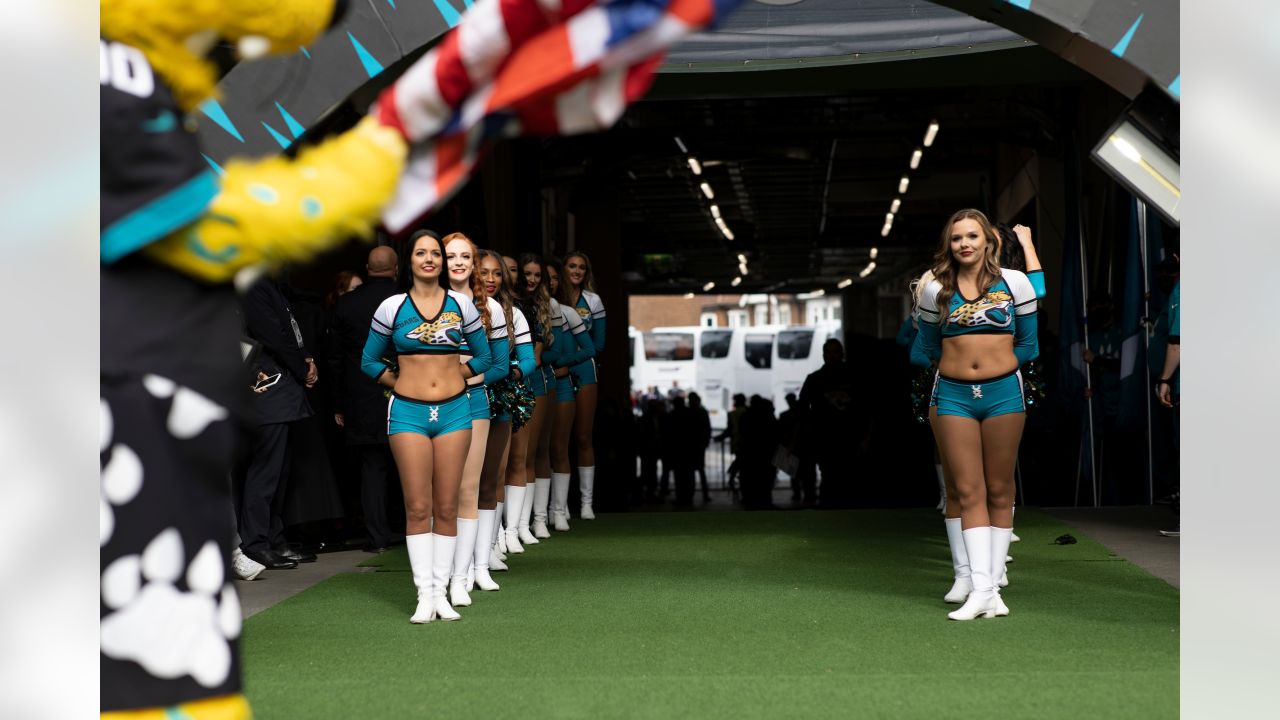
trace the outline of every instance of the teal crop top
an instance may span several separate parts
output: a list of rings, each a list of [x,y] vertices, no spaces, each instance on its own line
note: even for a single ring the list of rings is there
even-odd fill
[[[945,319],[938,311],[937,298],[942,286],[935,280],[930,281],[920,295],[918,314],[920,332],[912,349],[912,363],[923,366],[937,363],[941,357],[941,342],[944,338],[977,333],[1006,333],[1015,336],[1014,353],[1020,365],[1038,357],[1037,322],[1038,292],[1025,273],[1002,268],[1000,278],[975,299],[964,298],[958,291],[952,294]]]
[[[378,307],[372,319],[370,332],[363,351],[361,368],[366,374],[375,379],[388,369],[387,356],[393,353],[397,355],[424,354],[460,354],[460,348],[468,346],[473,357],[466,363],[475,375],[481,375],[491,367],[491,351],[479,313],[471,299],[448,289],[440,308],[430,319],[418,309],[412,298],[406,293],[390,296]]]

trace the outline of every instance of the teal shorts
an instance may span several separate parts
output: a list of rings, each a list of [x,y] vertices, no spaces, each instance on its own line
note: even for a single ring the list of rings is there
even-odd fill
[[[571,403],[575,402],[573,379],[570,374],[563,377],[555,378],[555,389],[557,396],[557,402],[564,403]]]
[[[474,390],[469,391],[465,390],[457,395],[441,401],[426,401],[410,398],[393,393],[388,406],[388,435],[408,432],[419,433],[432,439],[455,431],[471,429],[472,413],[469,395],[483,394],[483,387],[478,391]]]
[[[544,397],[547,391],[544,374],[541,368],[535,368],[531,374],[523,379],[527,387],[529,387],[535,397]]]
[[[1024,392],[1020,370],[1002,376],[976,382],[948,378],[939,374],[935,379],[931,404],[936,406],[938,415],[948,415],[972,418],[979,421],[1005,414],[1025,412]]]
[[[589,359],[581,363],[570,368],[570,373],[577,381],[576,385],[581,386],[597,383],[597,376],[596,365],[593,359]]]
[[[490,408],[488,399],[488,395],[483,384],[480,385],[468,386],[467,393],[469,397],[470,416],[473,421],[480,420],[488,421],[490,418]]]

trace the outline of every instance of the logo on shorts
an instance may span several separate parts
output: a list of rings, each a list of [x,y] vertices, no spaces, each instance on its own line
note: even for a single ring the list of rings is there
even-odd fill
[[[973,399],[983,399],[982,386],[980,385],[972,385],[971,387]]]
[[[429,411],[429,415],[428,422],[439,422],[439,406],[430,406]]]

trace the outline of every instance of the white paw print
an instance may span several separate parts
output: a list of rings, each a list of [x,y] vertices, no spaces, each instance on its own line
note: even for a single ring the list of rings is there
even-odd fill
[[[106,399],[100,401],[100,454],[112,449],[110,459],[102,470],[100,502],[100,547],[111,539],[114,529],[115,519],[113,507],[128,503],[136,497],[143,485],[143,465],[135,450],[121,443],[113,444],[114,418]],[[150,373],[143,378],[143,385],[153,397],[172,400],[166,422],[167,431],[175,438],[184,440],[196,437],[211,424],[228,417],[228,410],[193,390],[179,386],[173,380]]]
[[[238,597],[230,583],[224,580],[224,560],[215,541],[206,542],[185,570],[186,592],[175,586],[183,577],[184,548],[178,529],[170,527],[160,532],[147,546],[141,555],[121,556],[103,571],[101,581],[102,603],[115,612],[101,619],[101,653],[114,659],[138,662],[150,675],[169,680],[188,675],[205,687],[215,687],[227,681],[233,663],[228,641],[240,636],[241,612]]]
[[[137,454],[127,445],[111,443],[114,426],[112,414],[106,400],[100,400],[100,452],[105,452],[111,447],[111,458],[101,472],[100,507],[100,546],[106,544],[113,534],[115,521],[113,507],[125,504],[133,500],[141,489],[143,482],[143,466]]]

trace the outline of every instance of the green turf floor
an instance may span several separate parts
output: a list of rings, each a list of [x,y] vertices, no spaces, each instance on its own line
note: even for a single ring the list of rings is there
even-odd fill
[[[403,548],[372,560],[378,571],[343,573],[251,618],[244,627],[243,654],[247,692],[259,718],[676,718],[833,717],[846,718],[1172,718],[1178,715],[1178,591],[1043,513],[1020,509],[1006,598],[1011,616],[987,620],[949,622],[941,597],[950,586],[950,561],[938,513],[921,511],[603,514],[510,559],[511,572],[495,573],[501,592],[475,592],[461,622],[410,625],[415,597]],[[1081,541],[1074,545],[1054,545],[1053,539],[1070,531]]]

